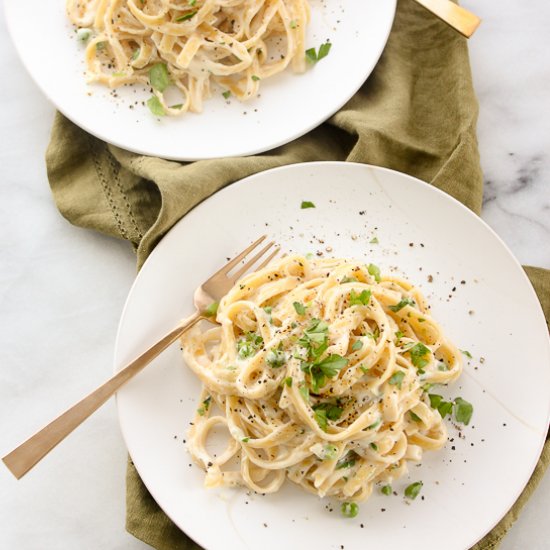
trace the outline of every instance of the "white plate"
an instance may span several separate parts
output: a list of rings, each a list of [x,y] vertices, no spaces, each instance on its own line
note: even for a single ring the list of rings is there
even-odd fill
[[[317,253],[331,247],[333,256],[354,257],[378,264],[384,273],[395,266],[424,291],[433,307],[433,314],[456,344],[473,355],[458,383],[442,392],[451,397],[462,396],[474,405],[473,422],[460,433],[448,421],[450,441],[440,452],[427,452],[421,467],[410,467],[410,476],[393,485],[400,496],[375,495],[361,505],[358,517],[350,520],[326,509],[326,503],[288,483],[280,493],[268,496],[247,495],[244,490],[205,490],[202,471],[192,463],[182,441],[197,404],[199,383],[183,363],[177,345],[166,352],[118,393],[119,421],[133,461],[154,498],[179,527],[208,550],[224,549],[341,548],[426,549],[429,540],[441,541],[446,550],[467,549],[493,527],[514,502],[533,471],[547,431],[550,412],[550,347],[546,325],[537,298],[520,265],[493,231],[460,203],[421,181],[393,171],[358,164],[330,162],[293,165],[260,173],[225,188],[195,208],[162,240],[140,272],[128,298],[119,329],[115,363],[118,368],[173,326],[178,319],[191,313],[192,292],[199,283],[264,231],[281,243],[284,250]],[[423,480],[422,496],[410,504],[402,498],[403,488],[412,481]],[[316,209],[300,209],[301,200],[314,201]],[[368,242],[376,235],[379,245]]]
[[[64,0],[46,2],[42,0],[5,0],[6,17],[11,35],[22,60],[32,77],[46,95],[68,118],[90,133],[110,143],[135,152],[169,159],[188,160],[247,155],[266,151],[295,139],[320,124],[345,104],[369,76],[380,56],[390,31],[395,12],[396,0],[310,0],[312,16],[306,43],[307,47],[318,46],[329,38],[333,45],[329,56],[302,75],[294,75],[290,70],[262,83],[260,98],[244,103],[234,100],[226,102],[220,94],[205,103],[204,112],[200,115],[190,113],[180,118],[165,118],[159,122],[145,106],[132,104],[148,99],[151,94],[140,86],[118,89],[116,98],[103,86],[85,84],[84,48],[75,40],[74,32],[65,15]]]

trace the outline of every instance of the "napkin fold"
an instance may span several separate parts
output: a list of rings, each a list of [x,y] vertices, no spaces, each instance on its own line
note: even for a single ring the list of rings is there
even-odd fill
[[[165,233],[194,206],[221,188],[248,175],[281,165],[318,160],[346,160],[383,166],[413,175],[445,191],[479,214],[481,210],[483,183],[476,138],[477,104],[472,84],[466,41],[411,0],[400,0],[389,41],[377,67],[360,91],[337,113],[321,126],[295,141],[261,155],[183,163],[135,154],[105,143],[91,136],[58,113],[55,120],[46,158],[49,181],[58,209],[71,223],[130,241],[135,248],[139,268]],[[186,550],[200,548],[175,526],[154,501],[129,459],[127,474],[127,531],[159,550]],[[496,527],[474,546],[475,550],[491,550],[497,547],[542,477],[550,461],[550,444],[547,440],[542,456],[528,484],[517,502]],[[537,292],[547,319],[550,319],[550,272],[536,268],[525,268]]]

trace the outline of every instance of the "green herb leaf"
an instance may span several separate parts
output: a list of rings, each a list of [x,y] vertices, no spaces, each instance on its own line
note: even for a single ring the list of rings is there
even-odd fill
[[[252,356],[256,354],[259,349],[263,344],[263,338],[259,335],[250,331],[240,338],[237,342],[237,351],[240,358],[244,359]]]
[[[177,22],[181,22],[184,21],[189,20],[193,17],[198,13],[198,10],[191,12],[178,17],[174,20]]]
[[[188,5],[192,7],[196,5],[196,1],[198,0],[188,0]]]
[[[287,355],[284,351],[276,349],[271,349],[268,353],[266,357],[266,362],[270,367],[275,368],[279,368],[283,366],[287,361]]]
[[[371,449],[375,450],[373,451],[378,451],[378,447],[376,443],[372,442],[369,445]]]
[[[208,396],[202,403],[201,407],[197,409],[197,411],[199,415],[204,416],[207,411],[208,411],[211,401],[211,396]]]
[[[330,444],[326,444],[324,447],[324,460],[334,460],[336,457],[338,452],[338,448],[334,445]]]
[[[423,482],[422,481],[418,481],[411,484],[405,489],[405,493],[404,493],[406,497],[413,500],[417,497],[421,490],[423,486]]]
[[[352,451],[346,455],[346,457],[338,462],[336,466],[336,470],[353,467],[355,465],[357,454]]]
[[[414,420],[416,422],[422,422],[422,419],[412,411],[409,411],[409,413],[413,421]]]
[[[326,402],[325,403],[321,403],[313,407],[314,411],[324,411],[324,414],[328,420],[335,421],[339,419],[343,413],[343,409],[339,406],[338,407],[338,402],[334,403]]]
[[[392,488],[390,484],[382,486],[380,490],[382,494],[388,496],[392,494]]]
[[[314,366],[318,367],[323,373],[325,375],[330,378],[336,376],[339,371],[348,364],[349,360],[337,354],[332,354],[320,362],[316,363]]]
[[[283,384],[287,386],[287,387],[291,387],[292,385],[292,381],[293,381],[292,377],[287,377],[283,380]]]
[[[395,385],[400,389],[401,389],[403,380],[406,374],[402,371],[396,371],[390,378],[388,382],[391,385]]]
[[[306,311],[306,308],[302,303],[298,302],[294,302],[293,305],[295,310],[297,314],[302,316],[305,315]]]
[[[152,87],[156,90],[162,93],[171,83],[171,81],[167,66],[165,63],[158,63],[153,65],[149,71],[149,79]]]
[[[462,353],[470,359],[473,359],[473,357],[471,353],[469,351],[465,350],[460,350]]]
[[[225,99],[228,99],[231,95],[231,91],[227,90],[223,92],[222,95]]]
[[[131,59],[134,61],[139,57],[141,50],[139,47],[135,49],[132,55]]]
[[[356,340],[351,347],[352,351],[356,351],[362,348],[363,346],[363,342],[360,340]]]
[[[414,301],[408,298],[404,298],[399,302],[395,305],[390,305],[389,308],[391,311],[396,312],[400,311],[403,308],[408,305],[413,305]]]
[[[437,409],[444,398],[440,395],[436,394],[430,394],[428,395],[430,402],[430,406],[435,409]]]
[[[319,61],[328,55],[330,51],[332,45],[330,42],[326,42],[319,47],[319,50],[317,56],[317,61]]]
[[[315,204],[313,202],[309,201],[302,201],[301,204],[301,209],[316,208]]]
[[[260,77],[256,75],[252,75],[251,78],[254,81],[259,81],[260,79]]]
[[[367,269],[369,274],[374,277],[376,282],[379,283],[381,280],[381,275],[379,267],[374,264],[369,264]]]
[[[340,284],[343,284],[351,282],[358,282],[358,280],[354,277],[345,276],[340,282]]]
[[[164,116],[165,112],[163,107],[160,101],[156,96],[152,96],[147,102],[147,105],[152,113],[156,116]]]
[[[353,288],[350,292],[350,306],[359,305],[368,305],[370,301],[371,295],[371,290],[363,290],[358,296]]]
[[[291,20],[289,24],[290,28],[295,29],[297,26],[297,22],[295,20]]]
[[[363,366],[359,366],[360,370],[365,374],[368,374],[369,373],[369,369]]]
[[[318,62],[317,61],[317,54],[315,48],[310,48],[305,51],[306,58],[309,62],[314,63]]]
[[[250,439],[249,437],[243,437],[241,441],[245,443],[248,443]]]
[[[317,423],[321,429],[322,430],[326,432],[327,430],[328,424],[327,417],[327,413],[325,409],[317,408],[314,412],[314,417]]]
[[[373,237],[369,242],[371,244],[378,244],[379,242],[378,238],[377,237]]]
[[[354,502],[346,502],[342,503],[341,508],[342,515],[348,518],[353,518],[357,516],[359,511],[359,506]]]
[[[377,421],[372,424],[366,427],[368,428],[365,429],[374,429],[378,427],[382,422],[381,418],[380,420],[379,418]]]
[[[430,349],[420,342],[419,342],[408,350],[413,364],[416,368],[421,369],[428,364],[429,360],[425,359],[425,356],[430,354]]]
[[[95,44],[97,45],[95,46],[97,51],[101,51],[105,49],[107,45],[108,42],[106,41],[102,41]]]
[[[272,313],[272,308],[273,310],[272,306],[265,306],[263,309],[268,315]]]
[[[468,425],[470,421],[473,414],[473,406],[463,398],[459,397],[454,400],[455,406],[454,412],[456,421],[464,424]]]
[[[442,401],[441,402],[437,408],[442,418],[445,418],[446,415],[451,413],[453,405],[453,402]]]
[[[217,302],[212,302],[206,309],[205,307],[204,314],[208,317],[212,317],[216,316],[218,310],[219,304],[219,302],[215,301]]]
[[[302,397],[306,403],[309,403],[310,399],[309,389],[304,385],[303,385],[299,387],[299,391]]]

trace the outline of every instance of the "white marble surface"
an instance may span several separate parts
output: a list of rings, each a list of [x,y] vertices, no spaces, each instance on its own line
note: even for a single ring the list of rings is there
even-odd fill
[[[0,94],[1,177],[0,192],[0,322],[0,411],[1,455],[110,375],[116,327],[123,303],[135,274],[135,257],[126,244],[69,225],[58,213],[49,192],[43,159],[54,109],[34,85],[19,62],[7,35],[3,14],[0,18],[0,61],[4,76]],[[484,219],[499,233],[521,262],[550,268],[550,108],[547,100],[550,89],[550,65],[545,61],[550,23],[550,6],[545,0],[500,0],[467,0],[463,4],[476,10],[485,22],[471,42],[472,67],[481,108],[479,127],[480,150],[486,179]],[[40,549],[148,549],[124,531],[124,477],[126,452],[118,427],[114,402],[108,403],[25,478],[16,482],[4,467],[0,467],[0,548],[29,550]],[[547,475],[503,544],[502,550],[550,549],[550,524],[547,513],[550,503],[550,475]]]

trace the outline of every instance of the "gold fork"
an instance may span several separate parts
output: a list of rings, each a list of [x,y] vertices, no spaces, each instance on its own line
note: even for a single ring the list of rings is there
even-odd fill
[[[481,19],[471,12],[449,0],[415,0],[421,5],[467,38],[470,38],[481,23]]]
[[[31,469],[50,451],[113,395],[125,383],[133,377],[186,331],[200,320],[214,320],[216,307],[212,307],[225,295],[238,280],[261,260],[276,243],[270,242],[266,245],[242,266],[237,265],[243,260],[266,239],[265,234],[234,258],[197,288],[194,295],[195,312],[189,317],[180,322],[176,327],[129,364],[87,396],[66,411],[16,448],[2,459],[14,476],[19,479]],[[264,268],[280,250],[276,246],[256,269]]]

